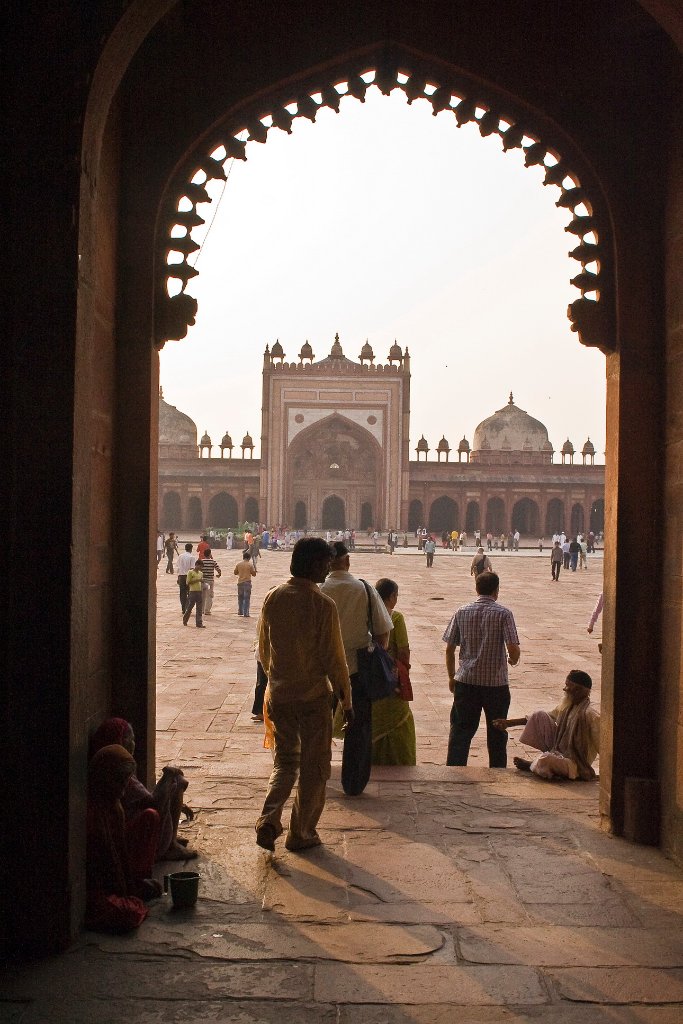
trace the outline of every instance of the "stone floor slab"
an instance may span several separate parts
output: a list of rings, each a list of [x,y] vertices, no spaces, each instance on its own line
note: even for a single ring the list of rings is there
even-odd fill
[[[549,976],[553,979],[562,998],[578,1002],[628,1005],[641,1003],[676,1004],[683,1005],[683,972],[679,969],[663,970],[630,967],[626,968],[579,968],[553,971]]]
[[[450,1003],[415,1005],[395,1004],[387,1005],[350,1004],[340,1006],[339,1024],[456,1024],[546,1024],[680,1024],[680,1009],[670,1006],[631,1005],[627,1007],[597,1006],[574,1005],[567,1002],[553,1005],[534,1005],[522,1007],[484,1006],[464,1006],[451,1001]]]
[[[485,925],[461,930],[458,935],[459,950],[465,962],[503,964],[519,964],[564,967],[605,967],[620,966],[659,967],[683,967],[683,936],[634,928],[613,928],[599,927],[583,928]]]
[[[489,967],[437,966],[424,964],[408,966],[379,966],[317,965],[315,973],[315,998],[322,1002],[357,1003],[403,1003],[407,1005],[445,1002],[455,1006],[470,1005],[543,1004],[548,1001],[547,993],[536,971],[523,967],[493,968]]]

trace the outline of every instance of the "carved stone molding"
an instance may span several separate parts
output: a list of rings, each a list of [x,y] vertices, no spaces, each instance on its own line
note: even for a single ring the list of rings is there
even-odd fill
[[[195,317],[198,303],[185,291],[197,272],[191,262],[198,247],[191,236],[194,228],[204,223],[197,207],[211,201],[205,186],[209,179],[226,180],[226,164],[233,159],[246,160],[249,144],[266,142],[270,131],[279,130],[291,133],[294,119],[300,116],[314,122],[317,110],[326,106],[338,112],[342,102],[352,98],[363,103],[368,88],[378,88],[385,96],[398,87],[404,91],[409,101],[424,97],[431,103],[434,116],[452,114],[457,127],[470,122],[476,123],[482,136],[499,135],[504,152],[522,148],[526,167],[541,166],[546,170],[543,184],[561,189],[556,205],[571,215],[565,230],[580,240],[568,254],[582,269],[570,280],[581,296],[567,308],[569,319],[582,344],[610,352],[616,348],[614,282],[608,212],[598,183],[589,179],[592,175],[561,130],[541,114],[524,108],[508,96],[437,61],[432,62],[403,46],[384,44],[346,62],[330,66],[285,91],[275,88],[269,98],[230,113],[214,127],[204,150],[196,152],[168,188],[163,206],[157,252],[159,271],[156,290],[155,342],[160,349],[166,340],[184,338]],[[173,278],[177,294],[170,296],[168,284]]]

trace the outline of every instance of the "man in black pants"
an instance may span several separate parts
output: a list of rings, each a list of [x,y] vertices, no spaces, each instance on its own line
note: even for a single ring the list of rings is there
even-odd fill
[[[386,648],[392,627],[392,621],[384,603],[372,585],[366,590],[363,581],[353,576],[349,571],[350,560],[348,549],[342,541],[331,542],[332,561],[329,575],[319,589],[333,600],[338,609],[343,644],[350,675],[354,716],[353,724],[347,726],[345,733],[341,775],[344,792],[348,795],[358,795],[362,793],[370,777],[372,754],[372,709],[360,683],[358,673],[357,650],[368,645],[371,639],[368,629],[368,599],[370,603],[372,616],[372,639]]]
[[[479,725],[482,709],[485,715],[487,727],[487,744],[490,767],[503,768],[507,766],[507,734],[492,726],[494,719],[506,719],[510,701],[507,665],[517,665],[520,657],[519,640],[512,612],[498,603],[500,582],[497,573],[486,571],[476,578],[477,600],[455,612],[443,636],[446,645],[446,664],[450,691],[454,694],[448,749],[447,766],[463,766],[467,764],[470,745]],[[455,670],[455,648],[460,647],[458,671]]]

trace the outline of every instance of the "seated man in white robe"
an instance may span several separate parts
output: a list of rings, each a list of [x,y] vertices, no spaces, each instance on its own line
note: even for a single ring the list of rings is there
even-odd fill
[[[549,712],[537,711],[526,717],[515,719],[495,719],[492,724],[498,729],[505,730],[511,726],[524,725],[524,729],[520,737],[520,742],[541,752],[531,761],[518,757],[514,757],[514,764],[519,770],[528,771],[548,780],[558,777],[574,780],[579,779],[586,781],[596,778],[592,765],[599,752],[600,713],[590,702],[592,679],[586,672],[576,669],[568,673],[564,687],[565,697],[555,709]]]

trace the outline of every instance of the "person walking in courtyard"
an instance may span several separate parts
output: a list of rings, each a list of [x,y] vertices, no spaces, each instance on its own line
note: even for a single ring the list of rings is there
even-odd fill
[[[367,648],[371,640],[386,648],[393,623],[385,605],[374,588],[351,574],[349,552],[344,543],[334,542],[330,545],[332,553],[331,571],[321,587],[322,593],[333,599],[339,614],[342,639],[350,677],[352,700],[355,718],[353,724],[346,728],[343,748],[341,778],[345,794],[355,796],[363,792],[370,777],[372,754],[372,705],[366,695],[359,677],[357,652],[359,648]],[[373,634],[368,633],[368,603],[370,607]]]
[[[426,556],[426,567],[430,569],[433,565],[434,555],[436,548],[435,542],[431,535],[430,535],[424,543],[424,552]]]
[[[484,551],[483,547],[480,546],[472,561],[471,565],[470,574],[476,578],[483,572],[489,572],[493,571],[492,563]]]
[[[486,537],[487,545],[487,550],[490,552],[493,548],[493,536],[491,531],[487,531]]]
[[[574,669],[568,673],[564,686],[564,696],[559,705],[550,712],[536,711],[524,718],[510,719],[503,718],[494,720],[494,727],[504,732],[510,727],[521,725],[525,727],[519,738],[519,742],[540,751],[539,755],[532,760],[516,757],[512,760],[520,771],[529,771],[545,779],[561,778],[588,781],[596,777],[592,764],[599,753],[600,727],[600,713],[590,700],[592,679],[585,671]]]
[[[497,573],[485,572],[476,578],[477,601],[457,609],[442,636],[446,646],[446,664],[449,688],[454,697],[451,713],[447,766],[462,766],[467,764],[471,741],[479,725],[482,709],[486,717],[489,766],[504,769],[507,765],[507,734],[494,727],[494,719],[506,718],[510,702],[510,692],[508,680],[508,665],[517,665],[520,657],[520,644],[512,612],[498,603],[500,581]],[[459,667],[455,669],[455,649],[459,647]]]
[[[560,539],[561,548],[563,553],[563,568],[568,571],[570,567],[570,544],[569,540],[565,536],[564,540]]]
[[[202,585],[203,579],[202,564],[201,560],[197,560],[194,569],[187,570],[187,578],[188,598],[183,617],[183,624],[187,626],[192,609],[195,608],[196,628],[206,628],[203,623],[202,618]]]
[[[581,551],[580,543],[575,536],[569,545],[570,566],[571,572],[576,572],[578,564],[579,555]]]
[[[551,562],[551,576],[553,581],[559,581],[561,568],[563,564],[563,552],[559,540],[556,540],[551,550],[550,558]]]
[[[165,541],[163,533],[157,530],[156,544],[156,548],[157,566],[159,565],[162,559],[164,552],[165,545]]]
[[[372,765],[416,765],[416,740],[414,719],[409,702],[397,693],[374,702],[372,708]],[[388,649],[394,660],[404,666],[406,675],[410,667],[410,653],[407,629],[402,613],[395,610],[399,591],[398,584],[392,580],[383,578],[377,581],[375,588],[391,617],[392,627],[389,638]]]
[[[187,583],[187,574],[194,566],[196,562],[196,558],[192,553],[193,545],[190,543],[186,543],[183,551],[179,556],[177,564],[177,581],[179,589],[179,597],[181,606],[181,610],[183,614],[187,603],[188,592]]]
[[[294,545],[290,567],[291,579],[266,594],[258,626],[259,647],[258,659],[268,677],[266,708],[273,728],[274,764],[261,814],[256,823],[256,844],[265,850],[274,851],[276,838],[282,833],[282,811],[298,777],[298,787],[292,808],[285,846],[288,850],[301,851],[321,844],[317,826],[325,804],[326,782],[330,775],[332,731],[331,701],[333,692],[343,707],[347,731],[352,728],[354,719],[349,676],[336,604],[316,586],[326,579],[331,561],[330,547],[321,538],[302,538]]]
[[[248,549],[243,551],[242,558],[233,569],[237,579],[238,616],[250,617],[250,602],[252,587],[252,577],[256,577],[257,571],[251,560],[251,551]]]
[[[257,561],[260,558],[261,536],[257,531],[253,537],[251,545],[251,559],[255,569]]]
[[[214,598],[214,586],[216,577],[221,578],[221,570],[214,558],[213,560],[211,549],[207,548],[201,560],[203,576],[202,593],[203,591],[203,614],[210,616]]]
[[[175,533],[171,532],[165,543],[165,551],[167,559],[166,574],[174,574],[173,564],[175,555],[179,553],[176,537]]]

